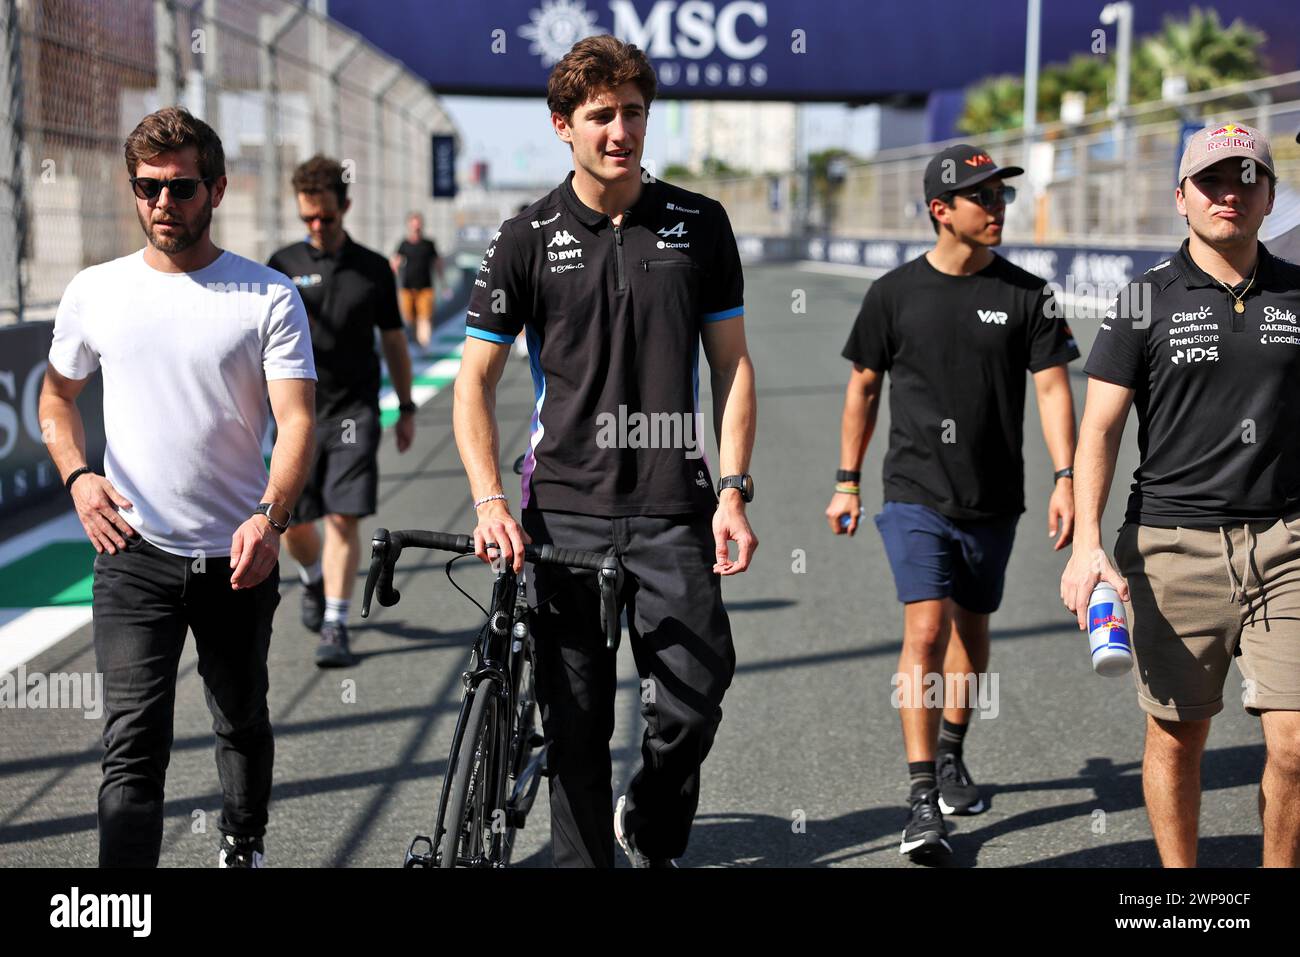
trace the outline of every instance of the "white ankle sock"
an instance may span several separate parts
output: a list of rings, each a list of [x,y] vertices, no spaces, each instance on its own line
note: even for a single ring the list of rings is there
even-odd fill
[[[322,562],[318,559],[314,564],[308,566],[298,563],[298,572],[300,580],[303,584],[314,584],[322,579]]]
[[[350,607],[350,599],[339,599],[327,597],[324,618],[325,622],[337,622],[346,624],[348,614]]]

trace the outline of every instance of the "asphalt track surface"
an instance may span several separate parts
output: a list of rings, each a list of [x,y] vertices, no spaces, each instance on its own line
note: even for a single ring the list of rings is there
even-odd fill
[[[784,266],[747,269],[746,322],[758,382],[757,497],[748,512],[761,545],[751,570],[724,583],[739,661],[717,741],[704,767],[700,813],[682,866],[912,867],[898,852],[908,782],[897,715],[890,701],[903,619],[880,540],[869,518],[881,501],[880,469],[889,425],[886,405],[864,467],[865,523],[854,540],[830,535],[823,515],[837,462],[842,394],[849,366],[838,355],[868,280]],[[481,614],[447,584],[436,554],[413,552],[397,567],[402,603],[360,621],[360,579],[352,612],[356,668],[322,672],[311,664],[315,641],[298,623],[299,587],[287,559],[271,652],[271,711],[276,737],[275,784],[267,844],[270,866],[397,866],[412,835],[428,832],[459,702],[460,678]],[[1052,474],[1026,375],[1026,512],[1020,524],[1003,607],[994,617],[991,671],[998,675],[997,717],[975,718],[967,740],[967,764],[992,801],[983,815],[949,819],[955,866],[1158,866],[1141,797],[1140,766],[1143,725],[1130,677],[1103,679],[1090,671],[1086,638],[1063,611],[1057,587],[1067,552],[1052,552],[1045,521]],[[0,712],[0,866],[93,866],[97,858],[95,815],[101,722],[67,710]],[[1255,796],[1265,754],[1259,724],[1239,707],[1240,676],[1234,666],[1203,760],[1202,866],[1256,867],[1262,851]],[[381,449],[381,508],[362,526],[469,531],[473,511],[452,434],[450,388],[420,409],[415,446],[402,457],[388,434]],[[220,801],[210,725],[191,640],[181,660],[161,865],[213,866]],[[512,500],[519,498],[509,464],[523,450],[533,394],[525,360],[511,359],[499,395],[503,466]],[[632,655],[624,642],[613,751],[616,796],[636,765],[642,728]],[[93,672],[94,658],[88,626],[28,663],[29,672]],[[517,844],[516,863],[546,867],[551,857],[545,788]],[[1130,420],[1103,531],[1113,542],[1135,457],[1135,420]],[[491,574],[479,565],[458,573],[463,586],[485,601]],[[1097,322],[1076,319],[1073,324],[1086,356]],[[1085,385],[1080,361],[1071,368],[1078,415]],[[807,313],[790,310],[795,289],[806,291]],[[354,702],[345,701],[345,681],[354,682]]]

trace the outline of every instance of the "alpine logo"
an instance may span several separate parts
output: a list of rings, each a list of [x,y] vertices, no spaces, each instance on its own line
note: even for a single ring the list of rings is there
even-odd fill
[[[1171,358],[1173,364],[1178,365],[1181,360],[1189,364],[1195,362],[1219,362],[1218,346],[1212,346],[1207,348],[1190,348],[1186,350],[1179,349]]]
[[[980,321],[987,324],[991,323],[1001,325],[1005,325],[1009,316],[1005,311],[1000,311],[979,309],[977,310]]]
[[[657,231],[657,234],[665,238],[672,237],[684,237],[687,232],[684,222],[680,222],[670,228],[664,228]]]
[[[565,230],[561,230],[552,236],[548,244],[548,248],[559,246],[565,246],[578,243],[580,241],[573,237],[569,231]]]

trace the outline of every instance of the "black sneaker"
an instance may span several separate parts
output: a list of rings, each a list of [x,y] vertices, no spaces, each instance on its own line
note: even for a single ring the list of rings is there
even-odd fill
[[[342,622],[333,621],[323,623],[320,634],[320,640],[315,655],[316,666],[323,668],[344,667],[354,664],[354,659],[349,647],[349,638],[346,625]]]
[[[652,859],[643,854],[636,848],[631,835],[626,833],[624,822],[626,807],[626,795],[621,795],[615,807],[614,820],[614,832],[617,841],[626,855],[633,868],[677,868],[677,864],[670,858]]]
[[[263,840],[259,837],[238,837],[230,835],[223,835],[220,844],[218,868],[266,868]]]
[[[909,819],[902,836],[899,853],[922,858],[951,854],[951,847],[947,840],[947,829],[938,805],[938,788],[912,798]]]
[[[302,585],[301,606],[301,620],[304,627],[310,632],[319,633],[322,627],[326,603],[322,578],[315,583]]]
[[[977,786],[972,780],[960,756],[952,752],[939,752],[937,759],[937,775],[940,793],[939,806],[942,813],[946,815],[971,815],[983,812],[986,808]]]

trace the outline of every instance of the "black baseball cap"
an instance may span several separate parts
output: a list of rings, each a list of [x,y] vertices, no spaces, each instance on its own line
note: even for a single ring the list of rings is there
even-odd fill
[[[966,144],[960,144],[948,148],[935,155],[928,164],[924,176],[925,199],[927,203],[944,194],[962,190],[994,177],[1009,177],[1022,175],[1025,170],[1016,166],[999,167],[984,149]]]

